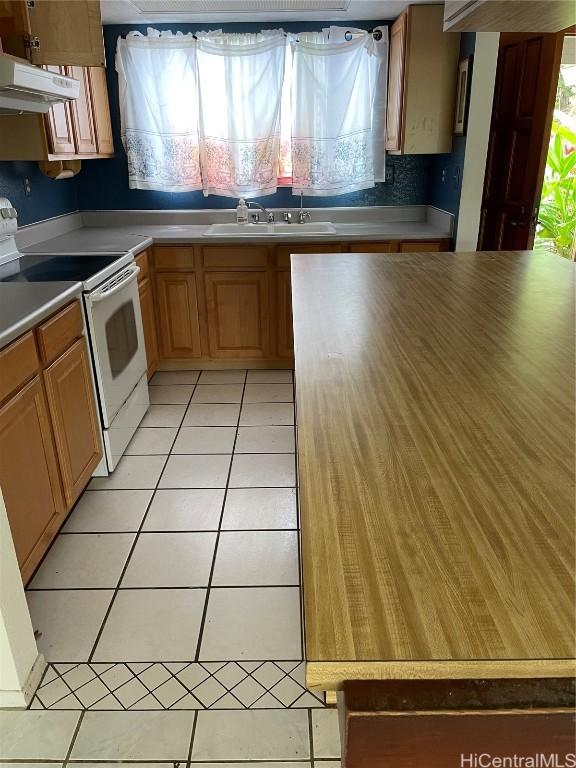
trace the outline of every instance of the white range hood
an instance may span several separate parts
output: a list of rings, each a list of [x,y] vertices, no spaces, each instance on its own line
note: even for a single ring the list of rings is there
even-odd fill
[[[52,104],[77,99],[79,95],[79,82],[72,78],[48,71],[7,55],[0,55],[0,114],[39,113],[46,113]]]

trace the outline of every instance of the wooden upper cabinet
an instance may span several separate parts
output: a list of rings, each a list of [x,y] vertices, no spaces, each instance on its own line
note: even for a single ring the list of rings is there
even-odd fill
[[[263,271],[243,272],[206,272],[204,276],[205,283],[210,357],[217,358],[263,358],[269,354],[269,306],[268,273]]]
[[[95,126],[97,150],[98,154],[111,155],[114,151],[108,94],[106,80],[106,73],[104,67],[90,67],[88,70],[92,103],[92,113]]]
[[[47,405],[40,377],[36,376],[0,408],[0,482],[19,564],[24,582],[28,580],[42,557],[64,515],[64,506]]]
[[[80,91],[79,98],[71,102],[71,110],[76,150],[76,154],[97,154],[97,149],[95,124],[90,80],[88,68],[76,67],[68,67],[68,74],[80,82]]]
[[[85,487],[94,470],[102,458],[102,448],[86,342],[82,336],[48,368],[44,372],[44,377],[66,504],[69,510]]]
[[[15,0],[2,0],[0,7],[0,32],[3,50],[8,53],[22,57],[27,57],[35,65],[47,64],[91,66],[104,66],[105,61],[100,6],[99,0]]]
[[[445,0],[444,29],[453,31],[528,32],[559,32],[576,24],[576,5],[573,0],[546,0],[546,2],[535,2],[531,0],[488,0]]]
[[[69,103],[61,103],[53,106],[46,115],[47,130],[49,145],[49,149],[51,153],[62,155],[74,155],[76,150],[75,146],[72,119],[71,106]],[[50,71],[63,75],[67,74],[66,67],[53,65],[49,65],[44,68]]]
[[[388,93],[386,150],[399,151],[401,147],[403,108],[404,74],[406,51],[406,34],[408,13],[404,11],[392,26],[390,34],[389,73]]]
[[[459,34],[443,32],[443,5],[411,5],[394,23],[391,34],[388,86],[387,134],[386,149],[393,154],[435,154],[451,152],[460,40]]]
[[[167,273],[156,273],[155,281],[161,348],[162,356],[166,358],[193,358],[201,356],[200,328],[196,282],[196,277],[194,273]]]

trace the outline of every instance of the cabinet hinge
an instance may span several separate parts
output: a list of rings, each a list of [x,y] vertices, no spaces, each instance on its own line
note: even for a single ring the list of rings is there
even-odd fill
[[[26,35],[24,43],[26,48],[33,49],[40,49],[40,41],[39,37],[35,36]]]

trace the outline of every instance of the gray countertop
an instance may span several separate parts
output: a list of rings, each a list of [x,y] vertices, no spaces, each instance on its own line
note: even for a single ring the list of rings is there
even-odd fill
[[[0,349],[48,316],[82,292],[82,282],[59,282],[25,283],[8,282],[0,284]]]
[[[205,235],[208,224],[185,224],[181,225],[161,224],[138,224],[110,227],[83,227],[22,249],[24,253],[89,253],[131,251],[135,254],[153,244],[177,244],[196,243],[213,244],[254,242],[271,243],[330,242],[351,241],[355,242],[387,240],[418,240],[450,238],[450,232],[429,222],[398,221],[381,223],[364,222],[358,223],[334,223],[336,233],[328,235],[301,234],[298,230],[298,225],[294,224],[294,235],[273,236],[215,237]]]

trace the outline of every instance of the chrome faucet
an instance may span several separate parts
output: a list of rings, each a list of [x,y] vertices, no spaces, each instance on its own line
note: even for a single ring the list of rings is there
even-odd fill
[[[311,216],[310,212],[303,209],[303,194],[301,191],[300,196],[300,209],[298,213],[298,223],[303,224],[311,221]]]
[[[274,213],[270,211],[259,203],[254,201],[247,201],[247,205],[248,207],[252,206],[257,208],[263,212],[266,216],[268,223],[274,223],[275,219]]]

